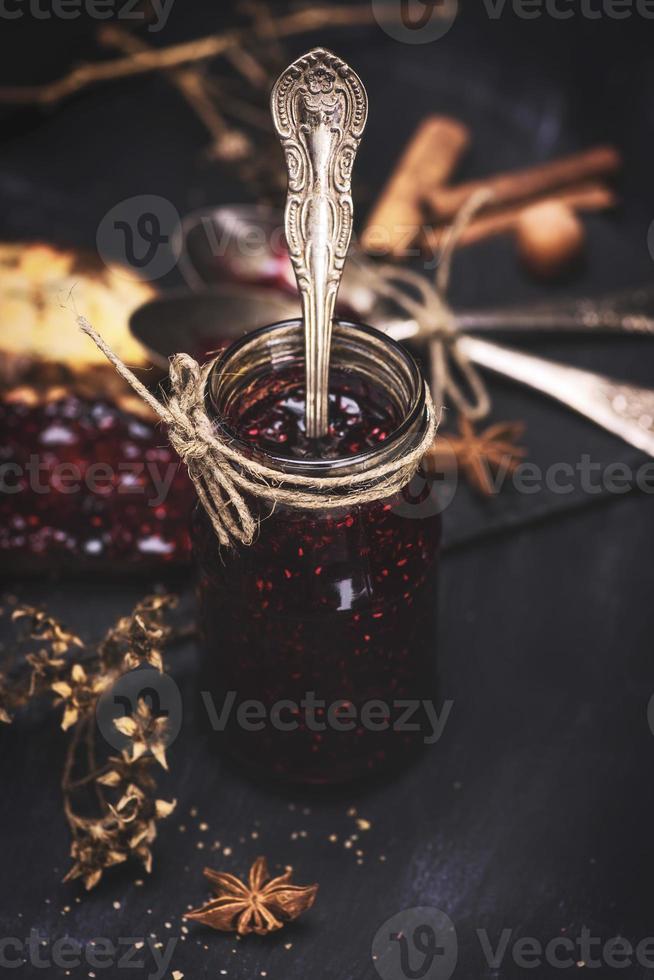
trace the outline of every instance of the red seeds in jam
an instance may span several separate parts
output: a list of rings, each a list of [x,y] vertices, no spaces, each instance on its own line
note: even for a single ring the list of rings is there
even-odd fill
[[[364,453],[384,442],[390,432],[397,427],[397,410],[391,399],[386,394],[355,375],[344,371],[332,371],[329,401],[329,431],[324,437],[317,440],[307,438],[305,426],[304,373],[294,368],[277,372],[273,377],[255,382],[242,393],[237,404],[225,420],[241,439],[272,455],[296,459],[313,458],[332,460]]]
[[[431,731],[419,704],[410,722],[420,730],[400,724],[407,700],[421,702],[434,697],[435,621],[435,574],[441,519],[433,510],[413,506],[403,493],[395,497],[342,509],[297,510],[251,498],[247,501],[260,520],[259,535],[250,547],[220,550],[203,511],[197,510],[193,538],[199,566],[199,602],[204,640],[203,689],[215,708],[214,721],[227,704],[226,723],[215,732],[217,743],[244,764],[286,779],[324,784],[358,777],[405,760],[408,751],[422,744]],[[332,372],[328,436],[316,442],[308,440],[304,429],[304,375],[285,370],[246,388],[227,414],[227,424],[236,435],[269,456],[333,460],[364,453],[391,437],[400,420],[389,396],[347,372]]]
[[[4,491],[0,496],[0,552],[11,557],[13,567],[41,571],[53,568],[72,570],[94,566],[104,569],[146,569],[190,560],[189,517],[195,497],[187,474],[159,428],[111,404],[68,395],[41,405],[22,403],[0,404],[0,464]]]

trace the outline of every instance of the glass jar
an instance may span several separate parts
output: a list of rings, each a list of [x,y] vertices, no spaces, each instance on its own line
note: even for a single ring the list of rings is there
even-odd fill
[[[418,474],[410,486],[393,496],[339,508],[297,509],[250,496],[247,502],[261,524],[252,546],[221,549],[203,509],[197,508],[193,530],[203,647],[202,694],[204,712],[219,741],[239,762],[291,780],[319,783],[343,781],[405,759],[408,750],[426,741],[424,703],[434,697],[435,655],[436,560],[440,539],[440,516],[429,484]],[[365,325],[334,322],[330,379],[330,435],[316,446],[303,437],[304,338],[301,321],[287,321],[248,334],[224,352],[209,378],[207,402],[214,421],[244,453],[280,472],[320,478],[364,473],[385,462],[398,460],[419,443],[428,423],[424,381],[412,356],[395,341]]]

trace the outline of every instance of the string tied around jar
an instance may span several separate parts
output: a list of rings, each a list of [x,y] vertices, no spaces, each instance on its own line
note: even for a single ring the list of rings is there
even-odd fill
[[[112,350],[84,316],[77,316],[77,322],[81,330],[90,337],[122,377],[167,427],[169,442],[185,463],[199,499],[209,518],[221,546],[252,545],[259,525],[245,499],[248,494],[269,501],[273,508],[279,503],[292,508],[315,510],[349,507],[390,497],[402,490],[413,478],[423,457],[434,441],[438,420],[428,386],[424,385],[426,424],[417,444],[399,459],[381,463],[363,472],[339,476],[314,477],[297,474],[284,474],[249,457],[222,431],[213,424],[206,410],[205,393],[208,376],[221,355],[200,365],[188,354],[178,353],[171,358],[169,371],[170,391],[165,401],[156,398]]]
[[[406,267],[387,264],[373,266],[366,260],[359,260],[359,267],[377,293],[390,300],[418,324],[419,336],[428,341],[431,365],[432,397],[436,405],[442,405],[448,398],[458,411],[472,421],[482,419],[490,412],[491,402],[486,386],[478,370],[458,344],[458,330],[456,316],[446,298],[450,277],[453,254],[462,234],[480,210],[489,204],[495,194],[490,188],[482,187],[471,194],[459,210],[447,231],[434,284],[418,272]],[[466,389],[457,381],[457,374],[464,380]]]

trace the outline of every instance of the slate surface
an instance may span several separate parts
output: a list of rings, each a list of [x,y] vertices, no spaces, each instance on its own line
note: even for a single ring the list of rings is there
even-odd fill
[[[459,946],[455,978],[523,977],[513,943],[532,936],[544,945],[558,937],[627,937],[634,945],[654,933],[651,902],[654,739],[647,724],[647,705],[653,691],[651,573],[654,514],[649,495],[542,494],[527,498],[508,491],[489,503],[459,493],[443,517],[449,542],[441,568],[438,658],[441,697],[455,701],[443,738],[402,775],[372,788],[317,797],[254,784],[210,755],[196,730],[192,645],[174,654],[173,671],[185,695],[184,725],[170,753],[171,771],[164,788],[179,799],[179,811],[160,832],[152,878],[137,887],[138,869],[118,870],[89,898],[59,883],[67,864],[68,834],[60,811],[58,783],[66,738],[45,717],[27,716],[1,735],[3,872],[0,878],[0,937],[24,937],[37,928],[50,945],[59,937],[177,940],[169,967],[190,977],[291,978],[316,974],[329,980],[376,978],[370,944],[385,920],[412,906],[436,906],[452,918]],[[453,112],[472,124],[476,140],[461,175],[472,176],[565,152],[592,142],[614,140],[625,152],[624,204],[616,216],[589,218],[590,246],[586,267],[573,281],[548,290],[518,273],[509,242],[487,243],[463,252],[455,264],[452,297],[459,305],[486,305],[620,288],[652,278],[646,233],[654,212],[649,160],[652,144],[650,22],[643,19],[520,19],[508,8],[495,20],[481,6],[461,12],[451,32],[431,46],[400,45],[376,30],[311,38],[331,45],[357,66],[371,94],[371,117],[359,164],[369,201],[416,122],[427,111]],[[201,161],[202,131],[160,79],[145,78],[87,91],[51,115],[6,116],[0,172],[0,231],[5,238],[39,235],[91,246],[100,217],[118,200],[136,193],[162,193],[182,212],[205,203],[240,199],[237,185]],[[208,862],[242,874],[258,852],[296,867],[298,880],[322,885],[316,909],[280,936],[240,943],[193,927],[182,941],[179,913],[206,896],[200,869]],[[525,418],[530,458],[543,466],[555,461],[643,462],[638,453],[540,398],[494,381],[495,418]],[[22,20],[2,28],[1,80],[17,82],[49,77],[88,51],[88,24]],[[24,598],[46,602],[87,635],[97,635],[152,584],[140,581],[17,582],[7,568],[4,585]],[[540,353],[654,386],[653,360],[647,341],[537,344]],[[227,10],[196,0],[174,7],[161,43],[215,29]],[[71,976],[138,976],[157,972],[148,946],[141,968],[78,966]],[[485,959],[478,929],[494,948],[509,929],[506,954],[495,970]],[[352,806],[373,825],[350,850],[341,841],[355,830]],[[594,977],[613,977],[615,969],[596,943]],[[65,970],[23,965],[14,976],[65,976]],[[558,977],[562,970],[546,963],[526,973]],[[650,975],[634,961],[622,976]],[[209,850],[217,839],[231,854]]]

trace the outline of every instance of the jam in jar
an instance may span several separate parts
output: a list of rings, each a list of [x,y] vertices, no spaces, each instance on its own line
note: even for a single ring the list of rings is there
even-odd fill
[[[317,509],[291,507],[250,495],[246,500],[260,524],[252,545],[221,549],[204,511],[198,507],[192,532],[199,575],[199,602],[203,641],[202,702],[218,742],[242,763],[291,780],[316,783],[342,782],[404,761],[431,730],[424,716],[424,703],[434,701],[436,573],[441,521],[431,488],[419,472],[409,486],[389,498],[380,484],[376,500],[338,506],[339,488],[334,489],[334,506]],[[414,359],[400,345],[368,326],[335,322],[331,353],[329,434],[319,440],[307,439],[304,421],[304,355],[302,323],[290,320],[249,334],[225,351],[210,376],[207,398],[216,425],[248,456],[284,474],[307,475],[319,487],[321,478],[365,473],[387,462],[399,461],[421,441],[428,424],[424,382]]]

